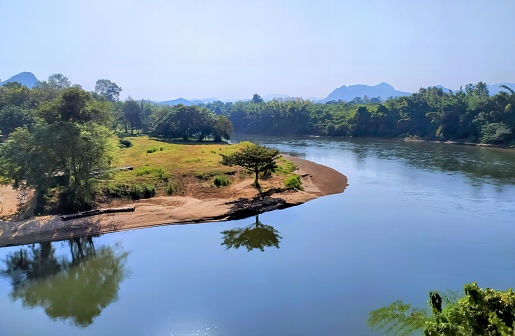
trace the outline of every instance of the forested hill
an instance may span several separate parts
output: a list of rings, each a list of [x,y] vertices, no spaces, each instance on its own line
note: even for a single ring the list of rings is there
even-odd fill
[[[463,90],[447,93],[441,88],[434,87],[421,89],[417,93],[381,102],[357,98],[350,102],[331,101],[324,104],[300,99],[265,101],[255,94],[251,101],[230,103],[216,102],[205,105],[216,113],[226,115],[234,125],[236,132],[283,135],[304,134],[338,136],[405,137],[410,136],[438,140],[455,140],[510,145],[515,144],[515,92],[508,86],[501,87],[502,91],[495,95],[490,95],[486,83],[480,82],[476,84],[467,84]]]

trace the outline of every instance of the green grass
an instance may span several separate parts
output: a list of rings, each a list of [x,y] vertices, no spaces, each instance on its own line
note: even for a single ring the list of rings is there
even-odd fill
[[[290,175],[285,181],[285,186],[290,189],[302,190],[302,184],[298,175]]]
[[[184,187],[183,180],[190,178],[196,179],[200,183],[207,183],[212,186],[219,182],[222,187],[227,181],[222,181],[222,177],[230,183],[234,180],[238,167],[229,167],[221,165],[221,153],[226,155],[236,151],[241,147],[237,145],[232,145],[201,143],[195,141],[187,142],[170,142],[162,141],[143,136],[128,137],[124,139],[131,142],[132,146],[119,149],[119,157],[114,166],[133,166],[134,170],[116,172],[110,181],[101,182],[101,189],[107,194],[136,198],[142,198],[146,195],[170,195],[181,191],[181,187]],[[287,177],[296,169],[294,164],[280,157],[277,161],[278,167],[275,174]],[[149,191],[153,186],[153,192]]]
[[[289,175],[294,171],[295,171],[297,167],[291,162],[283,158],[281,158],[277,161],[278,167],[275,172],[281,175]]]
[[[106,194],[117,195],[136,198],[138,194],[144,195],[144,186],[153,186],[156,194],[173,194],[180,190],[180,180],[189,176],[194,177],[201,181],[210,181],[214,176],[234,174],[236,168],[220,165],[221,158],[220,154],[229,154],[239,149],[238,145],[198,144],[198,142],[172,143],[157,140],[146,137],[127,137],[126,140],[131,142],[132,146],[119,149],[119,159],[115,162],[115,166],[133,166],[134,170],[116,172],[110,181],[104,182],[102,188]]]

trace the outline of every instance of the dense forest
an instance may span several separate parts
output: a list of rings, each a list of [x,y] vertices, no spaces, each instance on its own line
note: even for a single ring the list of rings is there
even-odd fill
[[[284,100],[280,99],[266,102],[257,94],[249,101],[230,103],[214,102],[205,106],[218,114],[226,115],[232,122],[237,132],[268,134],[348,136],[389,137],[410,137],[437,140],[456,140],[494,144],[512,144],[515,139],[515,93],[510,87],[503,87],[504,91],[491,97],[484,82],[469,84],[459,91],[447,93],[437,87],[423,88],[410,96],[389,99],[382,103],[378,98],[358,97],[351,102],[333,101],[323,104],[301,99]]]

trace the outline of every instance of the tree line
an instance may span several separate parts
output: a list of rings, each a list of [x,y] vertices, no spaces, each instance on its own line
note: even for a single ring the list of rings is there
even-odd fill
[[[515,140],[515,92],[505,85],[500,93],[490,96],[486,84],[480,83],[467,85],[456,92],[445,92],[440,88],[435,87],[423,88],[410,96],[391,98],[383,102],[376,98],[356,98],[352,101],[331,101],[323,104],[301,99],[276,99],[265,103],[257,93],[251,100],[231,103],[215,102],[204,105],[217,114],[225,115],[233,124],[237,132],[257,134],[292,135],[316,135],[366,137],[417,137],[434,140],[456,140],[494,144],[512,144]]]

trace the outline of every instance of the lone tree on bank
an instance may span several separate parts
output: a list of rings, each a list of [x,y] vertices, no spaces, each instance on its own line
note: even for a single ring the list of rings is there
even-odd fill
[[[234,165],[242,167],[249,171],[254,172],[255,176],[254,186],[258,189],[260,188],[259,181],[259,173],[267,171],[274,171],[277,166],[275,160],[279,158],[280,154],[278,150],[267,148],[269,147],[254,144],[249,142],[242,143],[242,148],[236,152],[228,155],[220,154],[222,158],[221,164],[228,166],[232,166]]]

